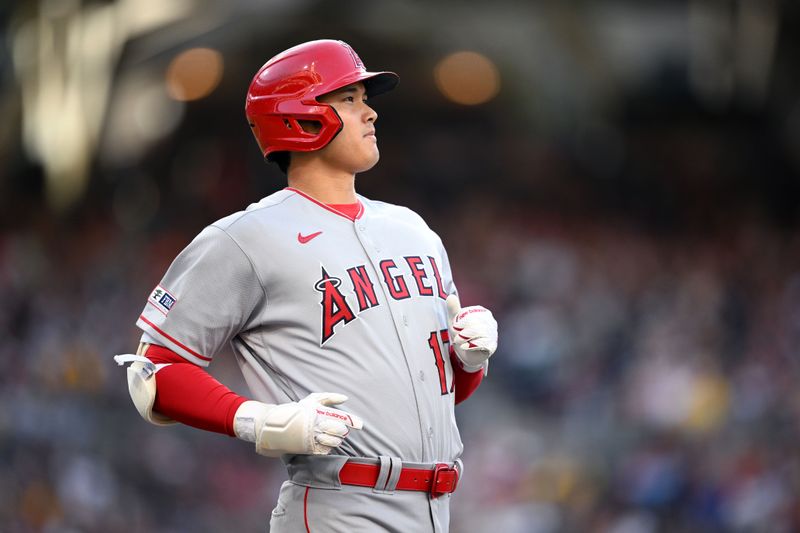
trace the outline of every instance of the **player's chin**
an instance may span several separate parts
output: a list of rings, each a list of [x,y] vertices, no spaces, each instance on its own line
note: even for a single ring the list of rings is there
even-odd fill
[[[364,172],[369,170],[375,166],[378,162],[380,158],[380,154],[376,146],[371,152],[366,154],[362,159],[361,163],[357,172]]]

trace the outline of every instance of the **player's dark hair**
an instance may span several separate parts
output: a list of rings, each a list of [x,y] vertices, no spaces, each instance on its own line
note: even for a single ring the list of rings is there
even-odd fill
[[[280,152],[273,152],[267,156],[267,161],[275,163],[279,168],[283,174],[287,174],[290,161],[290,152],[286,151],[282,151]]]

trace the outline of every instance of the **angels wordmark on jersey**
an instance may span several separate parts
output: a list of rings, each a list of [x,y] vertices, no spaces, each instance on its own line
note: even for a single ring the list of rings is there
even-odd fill
[[[345,269],[352,288],[351,296],[357,301],[357,313],[343,292],[342,278],[329,275],[323,265],[321,278],[314,284],[314,289],[322,293],[321,334],[320,346],[324,345],[336,332],[337,325],[342,322],[346,325],[366,310],[380,305],[374,289],[374,283],[365,265],[359,265]],[[436,297],[446,301],[447,295],[444,290],[438,266],[434,257],[406,256],[404,260],[409,269],[408,273],[413,282],[407,281],[407,274],[401,271],[395,259],[388,258],[380,261],[379,266],[382,276],[381,280],[390,296],[395,300],[403,300],[411,297],[410,285],[416,285],[416,295],[423,297],[434,297],[434,282],[436,287]],[[435,281],[429,279],[425,266],[430,266],[431,274]]]

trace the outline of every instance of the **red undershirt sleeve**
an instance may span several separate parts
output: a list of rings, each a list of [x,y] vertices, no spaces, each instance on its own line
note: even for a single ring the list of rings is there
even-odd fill
[[[470,373],[464,370],[460,361],[451,346],[450,353],[450,358],[454,371],[455,401],[456,405],[462,402],[471,396],[481,383],[484,376],[484,370]]]
[[[233,392],[215,379],[201,367],[189,361],[167,348],[156,345],[150,345],[144,355],[155,364],[172,363],[156,372],[157,392],[154,404],[154,410],[176,421],[201,429],[234,436],[233,423],[236,410],[248,399]]]

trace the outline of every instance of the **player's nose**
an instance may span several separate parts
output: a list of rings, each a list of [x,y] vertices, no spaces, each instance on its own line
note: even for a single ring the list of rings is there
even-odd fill
[[[366,121],[369,122],[373,123],[377,121],[378,115],[376,111],[368,105],[365,104],[366,108],[366,114],[365,112]]]

